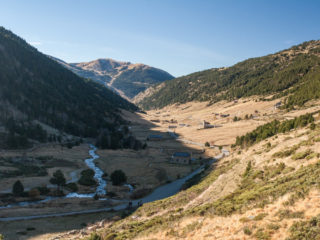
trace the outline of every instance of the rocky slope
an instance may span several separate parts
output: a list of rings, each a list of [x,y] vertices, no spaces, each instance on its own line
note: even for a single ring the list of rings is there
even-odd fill
[[[89,78],[94,80],[107,86],[117,92],[122,96],[131,99],[144,90],[153,85],[164,81],[173,79],[173,76],[166,72],[162,70],[142,64],[133,64],[129,62],[124,62],[118,61],[111,59],[99,59],[92,61],[88,62],[74,63],[67,63],[61,60],[55,58],[55,60],[62,64],[64,66],[78,75],[82,77]]]

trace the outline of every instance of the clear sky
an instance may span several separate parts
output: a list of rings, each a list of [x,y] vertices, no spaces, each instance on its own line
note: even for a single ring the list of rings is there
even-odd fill
[[[166,70],[175,76],[178,76],[214,67],[228,66],[251,57],[261,56],[281,50],[308,40],[320,39],[320,0],[223,0],[219,1],[211,0],[19,0],[0,0],[0,24],[23,38],[36,47],[42,52],[62,59],[68,62],[90,61],[99,58],[112,58],[118,60],[143,63]]]

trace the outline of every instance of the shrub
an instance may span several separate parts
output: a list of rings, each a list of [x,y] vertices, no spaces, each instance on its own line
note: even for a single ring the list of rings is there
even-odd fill
[[[111,175],[111,180],[114,186],[115,185],[120,185],[126,182],[127,180],[127,178],[125,174],[122,170],[115,170]]]
[[[45,186],[42,186],[37,188],[39,191],[41,196],[42,195],[47,195],[50,191],[50,189]]]
[[[280,227],[280,225],[272,223],[271,223],[267,225],[267,228],[271,230],[278,230]]]
[[[303,152],[300,152],[293,155],[292,158],[294,160],[304,159],[311,154],[312,154],[312,150],[309,149]]]
[[[114,240],[117,236],[117,234],[113,233],[111,233],[107,235],[104,239],[105,240]]]
[[[34,198],[34,199],[39,197],[40,195],[40,191],[36,188],[31,189],[28,193],[28,194],[30,198]]]
[[[256,221],[264,220],[262,219],[268,215],[267,213],[261,213],[259,214],[256,216],[255,216],[253,220]]]
[[[101,236],[96,233],[92,233],[88,239],[89,240],[102,240]]]
[[[250,174],[252,167],[251,161],[250,160],[247,164],[246,170],[245,171],[243,175],[243,177],[246,177]]]
[[[72,192],[77,192],[78,191],[78,187],[76,183],[68,183],[66,186],[66,188]]]
[[[293,212],[287,209],[283,210],[279,210],[276,214],[276,216],[278,216],[280,220],[294,218],[303,218],[304,216],[304,212],[302,211]]]
[[[249,235],[253,234],[251,233],[253,232],[249,229],[250,228],[246,226],[246,228],[245,226],[243,230],[244,234]]]
[[[311,123],[310,125],[310,129],[313,130],[315,130],[316,126],[316,124],[315,123]]]
[[[263,229],[258,229],[256,233],[253,235],[259,240],[268,240],[270,239],[270,235],[267,231],[266,233]]]
[[[96,181],[94,179],[94,174],[95,174],[93,170],[91,169],[86,169],[81,172],[81,176],[78,182],[80,184],[86,186],[91,186],[96,185]]]
[[[272,157],[278,157],[282,158],[287,157],[295,153],[296,151],[299,147],[298,145],[295,145],[289,149],[282,151],[277,152],[272,155]]]
[[[289,229],[290,235],[287,239],[288,240],[297,240],[304,239],[308,240],[308,239],[312,240],[319,239],[320,233],[320,215],[316,216],[318,217],[314,217],[310,220],[306,221],[295,222]]]
[[[12,190],[13,195],[17,197],[22,196],[22,195],[24,191],[24,187],[20,180],[17,180],[14,184]]]

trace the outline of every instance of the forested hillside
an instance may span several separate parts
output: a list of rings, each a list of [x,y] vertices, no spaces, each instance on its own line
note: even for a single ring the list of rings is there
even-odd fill
[[[115,127],[124,122],[119,115],[119,108],[130,110],[137,110],[136,106],[123,99],[119,96],[106,88],[101,88],[97,83],[79,77],[59,64],[38,51],[23,40],[11,32],[1,27],[0,34],[0,126],[4,135],[1,139],[1,145],[24,146],[28,146],[28,139],[33,139],[42,142],[47,141],[49,137],[37,122],[44,123],[60,131],[81,137],[96,137],[100,134],[102,129],[107,129],[112,132],[115,131]]]
[[[310,41],[280,52],[262,57],[249,59],[227,68],[216,68],[198,72],[169,81],[167,81],[160,86],[155,87],[154,91],[149,90],[150,94],[140,100],[139,104],[146,109],[156,108],[160,108],[170,104],[179,103],[184,103],[190,101],[207,101],[214,102],[225,99],[230,100],[255,95],[266,95],[275,94],[274,97],[287,96],[286,107],[291,108],[297,105],[302,105],[309,100],[320,97],[320,41]]]

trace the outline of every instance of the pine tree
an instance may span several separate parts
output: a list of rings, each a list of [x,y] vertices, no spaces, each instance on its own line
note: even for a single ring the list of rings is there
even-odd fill
[[[17,197],[22,196],[22,195],[24,191],[24,187],[20,180],[17,180],[14,184],[12,190],[13,195]]]
[[[57,189],[60,190],[61,188],[61,187],[66,185],[66,180],[61,170],[57,170],[57,171],[53,173],[53,177],[50,179],[50,183],[56,185],[57,185]]]

